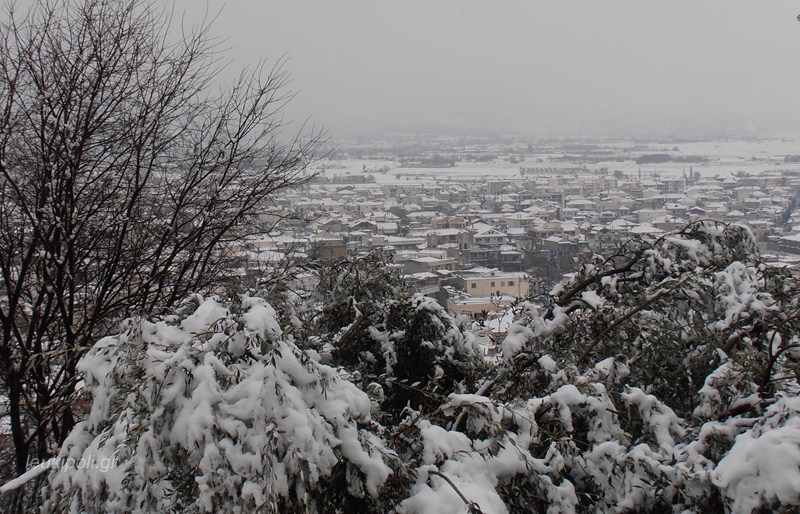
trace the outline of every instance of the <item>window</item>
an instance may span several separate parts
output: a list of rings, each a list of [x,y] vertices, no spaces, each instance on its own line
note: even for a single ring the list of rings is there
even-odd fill
[[[490,285],[490,287],[495,287],[496,284],[493,280]]]
[[[506,282],[505,281],[501,281],[501,287],[505,287],[506,286]]]
[[[514,286],[514,281],[512,280],[508,282],[509,287],[510,286]]]
[[[477,285],[474,281],[472,284],[471,282],[471,288],[474,289],[478,286]]]

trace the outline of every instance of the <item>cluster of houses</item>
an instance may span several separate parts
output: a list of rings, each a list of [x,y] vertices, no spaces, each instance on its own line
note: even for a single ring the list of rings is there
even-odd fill
[[[498,317],[517,299],[548,290],[551,284],[573,268],[576,259],[592,253],[607,254],[634,234],[658,234],[678,229],[697,218],[748,224],[762,250],[800,254],[800,226],[793,230],[790,222],[800,188],[800,171],[772,170],[753,176],[700,177],[698,173],[646,177],[571,168],[498,174],[468,176],[458,174],[458,167],[411,172],[403,168],[386,169],[364,181],[365,169],[356,165],[351,172],[342,165],[331,171],[333,177],[310,182],[303,189],[278,199],[281,219],[303,220],[279,225],[282,229],[247,241],[246,249],[251,260],[260,261],[293,252],[302,252],[310,258],[326,261],[377,249],[389,250],[394,256],[394,263],[412,286],[422,293],[434,297],[454,312],[480,319]]]

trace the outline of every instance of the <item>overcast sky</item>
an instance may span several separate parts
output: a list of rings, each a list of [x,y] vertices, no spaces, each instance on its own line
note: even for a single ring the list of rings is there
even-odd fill
[[[800,124],[800,3],[795,0],[668,0],[572,0],[566,1],[410,0],[230,0],[223,6],[213,32],[224,37],[235,68],[265,58],[272,61],[286,53],[295,91],[299,93],[288,112],[294,119],[308,116],[335,135],[388,131],[414,131],[435,128],[529,133],[678,135],[733,134],[767,135],[779,130],[796,132]],[[178,0],[178,9],[202,10],[200,1]],[[208,8],[214,12],[224,4],[211,1]]]

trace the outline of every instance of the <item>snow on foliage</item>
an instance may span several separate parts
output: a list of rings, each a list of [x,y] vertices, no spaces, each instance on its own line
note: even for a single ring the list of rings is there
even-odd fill
[[[245,512],[256,509],[280,512],[295,504],[306,504],[313,510],[315,500],[323,496],[337,467],[345,470],[347,494],[357,497],[375,496],[392,471],[384,461],[384,444],[370,433],[370,399],[335,370],[312,361],[281,335],[273,309],[263,300],[245,297],[226,305],[217,299],[196,299],[185,307],[186,314],[155,321],[133,319],[122,334],[101,340],[81,362],[80,369],[94,401],[88,418],[79,424],[66,441],[58,458],[98,462],[105,457],[115,463],[110,470],[65,468],[50,475],[51,496],[47,508],[53,511],[134,512],[178,511],[187,512]]]
[[[798,505],[800,501],[800,410],[800,399],[782,397],[767,409],[762,420],[751,428],[736,437],[735,444],[711,474],[712,482],[723,490],[725,495],[731,502],[732,511],[752,512],[766,505]]]
[[[800,502],[800,467],[797,432],[800,409],[798,402],[798,276],[794,270],[770,268],[760,261],[748,230],[737,226],[697,224],[659,239],[634,239],[609,258],[592,257],[568,280],[553,289],[546,310],[520,305],[518,320],[503,343],[504,363],[481,389],[481,395],[452,395],[446,408],[455,418],[448,440],[460,442],[459,451],[441,451],[456,445],[430,438],[431,429],[422,430],[423,455],[439,457],[434,464],[486,512],[592,512],[693,511],[712,512],[793,511]],[[412,489],[412,496],[401,504],[410,513],[455,512],[452,486],[432,478]],[[460,434],[466,434],[471,442],[468,447]]]
[[[353,380],[380,400],[380,415],[383,421],[393,424],[403,417],[406,408],[434,411],[445,399],[448,392],[463,392],[476,386],[476,379],[485,367],[479,347],[465,320],[455,318],[430,297],[410,293],[391,264],[390,254],[377,252],[358,258],[348,259],[319,271],[319,283],[307,304],[300,309],[308,331],[297,335],[328,357],[328,362],[343,367],[352,373]]]
[[[503,358],[492,367],[480,362],[463,324],[430,299],[409,294],[382,258],[368,257],[321,270],[319,288],[288,316],[278,316],[264,300],[246,297],[230,302],[197,299],[178,314],[155,321],[133,320],[122,334],[102,341],[81,361],[87,389],[93,398],[92,411],[67,440],[60,458],[115,458],[111,472],[66,469],[50,472],[47,493],[51,510],[84,511],[174,510],[239,512],[247,510],[327,512],[391,512],[410,514],[545,512],[795,512],[800,504],[800,280],[796,269],[770,267],[760,260],[748,230],[734,225],[698,223],[659,238],[636,237],[607,259],[595,255],[552,292],[544,306],[523,302],[502,346]]]

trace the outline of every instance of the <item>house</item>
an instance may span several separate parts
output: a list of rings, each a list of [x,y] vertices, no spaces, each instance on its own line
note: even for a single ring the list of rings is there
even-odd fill
[[[309,257],[315,257],[321,260],[334,260],[346,257],[347,253],[347,249],[344,240],[340,237],[336,237],[329,235],[321,235],[323,236],[312,239],[310,243]]]
[[[779,251],[792,254],[800,255],[800,234],[795,233],[793,234],[786,235],[779,237]]]
[[[644,223],[648,223],[656,218],[660,218],[664,217],[668,215],[667,209],[639,209],[636,213],[638,216],[638,221],[640,224]]]
[[[461,290],[474,297],[490,296],[519,298],[527,296],[530,292],[530,286],[526,274],[521,272],[502,272],[496,269],[475,268],[471,270],[463,270],[457,274],[457,285]]]
[[[365,219],[361,219],[351,223],[349,226],[350,231],[356,231],[372,233],[378,233],[378,224],[372,221]]]
[[[498,247],[504,245],[507,241],[507,234],[493,228],[490,228],[485,230],[472,234],[472,243],[485,247]]]
[[[403,272],[407,274],[426,273],[432,273],[439,270],[453,270],[458,267],[458,263],[457,259],[449,258],[439,258],[431,256],[423,256],[410,259],[405,262],[403,266]]]
[[[399,233],[399,228],[396,222],[378,222],[376,228],[378,233],[386,235],[395,235]]]
[[[441,228],[436,230],[428,231],[426,234],[427,245],[431,248],[436,248],[443,244],[452,243],[457,244],[461,242],[464,232],[462,229],[452,228]]]

